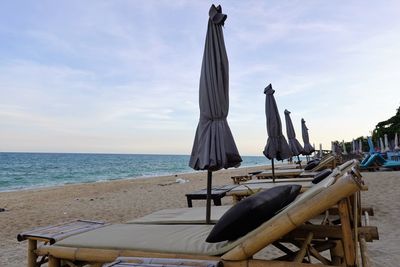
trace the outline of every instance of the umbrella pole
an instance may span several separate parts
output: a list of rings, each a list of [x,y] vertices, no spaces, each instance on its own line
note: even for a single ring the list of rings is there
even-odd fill
[[[210,224],[211,222],[211,197],[212,179],[212,171],[208,170],[207,173],[207,190],[206,207],[206,224]]]
[[[301,162],[298,154],[297,157],[300,168],[302,168],[301,163]]]
[[[273,179],[273,183],[275,183],[275,179],[274,164],[274,160],[272,157],[272,171]]]

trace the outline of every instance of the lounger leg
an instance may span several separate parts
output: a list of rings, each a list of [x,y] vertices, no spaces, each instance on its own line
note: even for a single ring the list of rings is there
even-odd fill
[[[331,259],[332,265],[334,265],[338,266],[342,264],[342,260],[344,257],[344,255],[342,243],[340,240],[337,240],[333,242],[337,243],[336,244],[336,246],[330,249]]]
[[[30,267],[35,267],[38,265],[36,264],[38,256],[36,255],[35,251],[37,248],[37,241],[35,240],[28,239],[28,262],[27,266]]]
[[[367,254],[367,247],[365,239],[363,236],[360,236],[360,249],[362,262],[362,266],[365,267],[370,267],[371,265],[370,260]]]
[[[214,199],[214,205],[217,206],[221,206],[222,205],[221,202],[221,198],[217,198],[219,197],[215,198]]]
[[[344,199],[339,202],[338,207],[340,217],[341,221],[341,225],[343,236],[343,245],[345,257],[346,262],[347,266],[354,266],[355,264],[355,246],[353,240],[350,221],[349,211],[346,198]]]
[[[296,256],[294,260],[294,262],[302,262],[305,256],[309,245],[313,237],[313,233],[311,231],[307,236],[302,246]]]
[[[187,203],[189,208],[193,207],[192,204],[192,199],[188,197],[187,198]]]
[[[53,256],[49,255],[48,267],[60,267],[60,259],[54,258]]]

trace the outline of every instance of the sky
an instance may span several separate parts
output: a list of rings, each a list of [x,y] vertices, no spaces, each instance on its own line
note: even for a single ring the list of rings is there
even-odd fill
[[[353,138],[369,135],[377,123],[394,115],[400,104],[400,48],[400,28],[400,1],[219,1],[145,1],[123,0],[108,1],[96,0],[65,0],[55,1],[16,0],[0,2],[0,151],[33,152],[145,153],[190,154],[199,117],[198,96],[200,71],[210,4],[221,4],[223,12],[228,15],[223,31],[230,65],[230,107],[228,121],[241,155],[261,155],[266,143],[265,98],[262,90],[272,82],[285,134],[284,110],[289,109],[298,138],[301,143],[301,117],[307,121],[311,143],[329,149],[332,140],[349,141]]]

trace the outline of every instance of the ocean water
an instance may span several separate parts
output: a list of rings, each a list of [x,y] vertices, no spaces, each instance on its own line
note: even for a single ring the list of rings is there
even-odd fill
[[[120,179],[143,177],[148,177],[192,172],[195,171],[188,166],[189,159],[189,155],[156,155],[134,154],[89,154],[67,153],[6,153],[2,152],[0,155],[0,191],[10,191],[34,188],[54,186],[67,184],[86,183]],[[271,164],[264,156],[263,156],[242,156],[243,161],[241,166],[244,167]]]

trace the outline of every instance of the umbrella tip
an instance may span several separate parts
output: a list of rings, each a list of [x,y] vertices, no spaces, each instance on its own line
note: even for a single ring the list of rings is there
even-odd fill
[[[213,4],[212,4],[209,11],[209,15],[210,19],[214,24],[221,25],[223,26],[226,19],[227,19],[227,15],[226,14],[222,14],[222,8],[220,5],[216,6]]]
[[[303,117],[301,120],[302,123],[305,123],[305,121]]]
[[[275,92],[272,88],[272,84],[270,83],[264,90],[264,94],[268,94],[266,93],[270,94],[273,94]]]
[[[286,114],[290,114],[291,112],[286,109],[285,109],[284,113]]]

